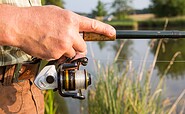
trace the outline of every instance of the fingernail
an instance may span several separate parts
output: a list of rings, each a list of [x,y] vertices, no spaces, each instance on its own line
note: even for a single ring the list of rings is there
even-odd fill
[[[111,36],[115,36],[116,34],[116,30],[112,27],[110,27],[109,30],[109,35]]]

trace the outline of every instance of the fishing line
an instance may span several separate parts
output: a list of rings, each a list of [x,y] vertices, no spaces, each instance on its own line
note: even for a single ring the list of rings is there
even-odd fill
[[[142,60],[143,59],[138,60],[134,59],[135,60],[129,59],[117,59],[117,61],[127,62],[131,61],[132,62],[143,62],[152,63],[153,61],[154,60],[149,60],[145,61],[144,59]],[[109,61],[113,61],[113,59],[101,59],[97,58],[99,59],[95,58],[88,57],[89,60],[104,61],[106,60]],[[159,60],[155,62],[159,63],[167,63],[172,62],[169,60]],[[175,63],[185,63],[185,60],[175,60],[177,61],[173,61]]]

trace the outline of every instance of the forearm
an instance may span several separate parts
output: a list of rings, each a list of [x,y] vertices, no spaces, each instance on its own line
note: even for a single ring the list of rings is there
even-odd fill
[[[0,5],[0,18],[1,16],[0,21],[0,45],[16,46],[15,34],[16,30],[15,31],[16,19],[18,15],[19,17],[19,10],[21,9],[15,6],[5,5],[1,4],[3,5]]]

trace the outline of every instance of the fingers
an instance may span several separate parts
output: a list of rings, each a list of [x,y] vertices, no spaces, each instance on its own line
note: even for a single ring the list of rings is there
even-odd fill
[[[70,47],[67,51],[66,49],[66,53],[63,55],[70,58],[77,56],[75,55],[78,55],[79,52],[80,54],[85,56],[87,52],[87,48],[85,47],[87,47],[85,42],[78,32],[77,33],[75,36],[74,34],[75,38],[74,36],[72,43],[73,41],[73,45],[71,46]]]
[[[73,40],[73,47],[76,52],[82,53],[86,54],[87,52],[87,46],[85,42],[79,33],[78,32],[75,36],[75,38]]]
[[[79,24],[79,30],[82,31],[89,32],[93,32],[103,34],[107,36],[110,36],[111,37],[116,35],[116,33],[115,29],[111,26],[102,22],[96,20],[81,16],[78,17],[80,18],[79,21],[80,21]]]
[[[73,60],[75,60],[86,56],[86,53],[83,53],[77,52],[76,55]]]
[[[71,58],[73,58],[76,54],[76,52],[72,47],[70,48],[68,50],[67,49],[65,54],[64,52],[64,56]]]

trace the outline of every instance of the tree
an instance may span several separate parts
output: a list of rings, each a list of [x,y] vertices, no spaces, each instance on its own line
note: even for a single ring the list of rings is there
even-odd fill
[[[47,5],[54,5],[58,6],[62,8],[64,8],[64,4],[63,0],[41,0],[42,2],[42,4]]]
[[[115,0],[112,5],[112,7],[114,10],[113,14],[115,15],[113,16],[116,16],[118,20],[124,19],[125,17],[132,8],[131,9],[130,2],[131,4],[132,0]]]
[[[92,11],[93,16],[103,16],[107,15],[107,11],[105,9],[105,5],[102,1],[101,3],[101,0],[98,0],[98,3],[95,10]]]
[[[161,17],[166,17],[164,16],[169,17],[183,15],[185,14],[185,0],[151,0],[152,4],[151,6],[150,4],[150,8],[151,10],[156,16]]]

